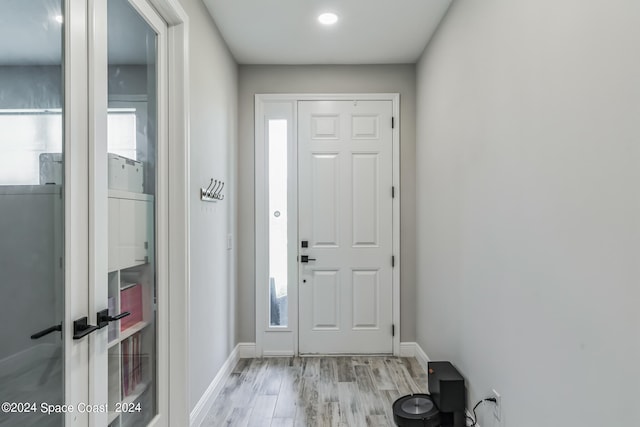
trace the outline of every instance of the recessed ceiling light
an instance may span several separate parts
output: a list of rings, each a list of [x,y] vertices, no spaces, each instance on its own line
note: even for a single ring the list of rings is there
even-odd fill
[[[63,23],[63,16],[61,15],[57,15],[53,18],[59,23]]]
[[[319,14],[318,20],[321,24],[326,25],[331,25],[335,24],[338,20],[338,16],[334,13],[324,13],[320,15]]]

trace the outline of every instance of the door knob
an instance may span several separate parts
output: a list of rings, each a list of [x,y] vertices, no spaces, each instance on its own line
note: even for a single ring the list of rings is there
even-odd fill
[[[97,330],[99,326],[89,325],[87,316],[81,318],[74,321],[73,326],[73,339],[76,340],[80,339]]]
[[[34,340],[45,336],[53,332],[58,331],[62,331],[62,324],[58,324],[45,329],[36,333],[32,335],[31,336],[30,338]]]
[[[108,313],[108,309],[104,309],[97,313],[97,326],[99,329],[103,328],[108,325],[112,321],[116,321],[128,316],[132,313],[128,312],[124,312],[115,316],[110,316]]]
[[[316,261],[316,259],[315,258],[311,258],[307,255],[301,255],[301,263],[308,263],[310,261]]]

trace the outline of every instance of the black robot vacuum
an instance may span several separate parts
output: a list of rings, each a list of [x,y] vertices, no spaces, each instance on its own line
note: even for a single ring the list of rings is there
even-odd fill
[[[464,379],[450,362],[430,362],[428,364],[428,388],[431,394],[413,394],[401,397],[394,402],[392,406],[394,421],[398,427],[462,427],[466,426],[465,413],[465,390]]]
[[[398,427],[440,427],[441,423],[439,411],[429,394],[414,394],[401,397],[393,403],[393,409],[394,421]]]

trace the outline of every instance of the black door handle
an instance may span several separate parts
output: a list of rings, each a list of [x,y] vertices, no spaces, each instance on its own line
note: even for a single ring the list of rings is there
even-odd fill
[[[311,258],[307,255],[301,255],[300,260],[301,263],[308,263],[310,261],[316,261],[316,259],[315,258]]]
[[[76,340],[80,339],[97,330],[99,326],[89,325],[88,322],[88,317],[85,317],[75,320],[73,324],[73,333],[74,331],[73,339]]]
[[[35,340],[45,336],[53,332],[58,331],[62,331],[62,324],[57,324],[59,325],[55,325],[31,335],[31,339]]]
[[[100,329],[108,325],[109,322],[119,320],[130,315],[130,312],[124,312],[115,316],[110,316],[108,313],[108,309],[104,309],[97,313],[97,327]]]

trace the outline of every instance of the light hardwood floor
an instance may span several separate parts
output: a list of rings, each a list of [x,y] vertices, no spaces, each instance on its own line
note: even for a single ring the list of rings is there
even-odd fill
[[[391,407],[394,400],[401,396],[412,393],[423,393],[427,391],[427,374],[415,358],[377,357],[322,357],[242,359],[233,371],[202,425],[208,427],[216,426],[251,427],[257,426],[284,427],[357,427],[363,426],[390,427],[394,425]]]

